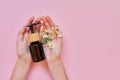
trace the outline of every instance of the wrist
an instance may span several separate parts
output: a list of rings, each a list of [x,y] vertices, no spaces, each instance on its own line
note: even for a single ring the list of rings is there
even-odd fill
[[[68,80],[63,66],[61,59],[58,59],[54,61],[49,61],[48,64],[48,68],[52,76],[52,80]],[[56,73],[57,73],[57,74],[56,75]]]
[[[46,55],[46,59],[47,63],[53,63],[57,61],[61,60],[61,59],[60,55],[53,53],[50,55]]]
[[[55,64],[53,65],[60,63],[61,63],[61,59],[60,58],[56,58],[56,59],[47,60],[48,65],[52,65]]]
[[[12,80],[26,80],[26,79],[31,67],[31,62],[30,62],[28,57],[26,56],[18,56],[15,66],[15,67],[12,74],[11,79]]]
[[[32,62],[31,57],[28,55],[21,55],[23,56],[18,56],[18,57],[17,61],[22,64],[28,66],[28,67],[31,66]]]

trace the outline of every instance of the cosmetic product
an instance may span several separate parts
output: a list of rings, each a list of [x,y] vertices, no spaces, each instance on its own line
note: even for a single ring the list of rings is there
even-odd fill
[[[31,54],[32,60],[33,62],[37,62],[42,61],[45,59],[45,56],[42,43],[40,41],[41,39],[39,34],[37,33],[39,32],[34,32],[34,31],[33,27],[41,23],[39,22],[35,23],[33,23],[29,25],[26,26],[29,27],[30,27],[30,34],[28,34],[28,41],[30,42],[29,49]]]

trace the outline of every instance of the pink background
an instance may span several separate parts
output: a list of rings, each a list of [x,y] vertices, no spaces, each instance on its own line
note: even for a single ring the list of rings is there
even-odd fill
[[[52,17],[56,24],[59,24],[63,33],[64,48],[62,54],[62,59],[66,72],[68,76],[69,80],[120,80],[120,0],[0,0],[0,80],[9,80],[12,71],[17,58],[16,53],[16,39],[18,31],[26,22],[29,17],[33,16],[37,17],[43,15],[48,15]],[[30,73],[29,72],[28,80],[51,80],[51,77],[49,73],[45,63],[41,62],[37,64],[34,64]]]

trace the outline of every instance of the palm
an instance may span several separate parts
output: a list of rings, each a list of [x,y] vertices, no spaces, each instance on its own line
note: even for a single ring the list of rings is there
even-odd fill
[[[44,47],[44,52],[45,50],[46,57],[48,60],[53,59],[59,58],[62,46],[62,39],[60,38],[53,40],[52,43],[55,44],[55,47],[52,49],[48,47]]]
[[[19,32],[18,35],[16,46],[18,56],[28,56],[29,59],[31,59],[30,54],[28,47],[27,34],[28,36],[29,30],[29,29],[24,26]],[[27,24],[31,24],[33,22],[34,18],[35,17],[31,17],[28,21]]]
[[[17,40],[17,51],[19,52],[17,52],[19,56],[24,55],[28,53],[29,53],[27,41],[25,40]],[[18,45],[19,45],[19,46],[18,47]]]

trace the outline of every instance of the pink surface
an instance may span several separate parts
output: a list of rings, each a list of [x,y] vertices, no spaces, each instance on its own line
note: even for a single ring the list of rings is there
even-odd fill
[[[58,0],[5,0],[1,0],[0,3],[0,80],[9,80],[12,71],[17,58],[15,48],[17,33],[20,28],[25,24],[27,20],[30,16],[34,16],[37,17],[43,15],[48,15],[52,17],[55,22],[61,26],[61,29],[63,33],[64,48],[62,54],[62,59],[66,72],[68,76],[69,80],[120,80],[120,4],[120,0]],[[45,63],[43,61],[42,63],[34,64],[32,69],[28,77],[28,80],[51,80],[51,77],[49,73]]]

